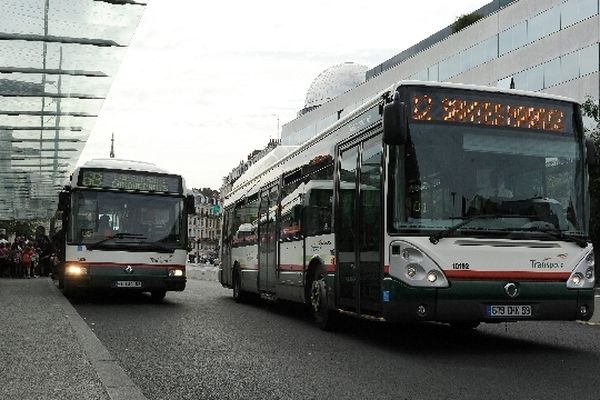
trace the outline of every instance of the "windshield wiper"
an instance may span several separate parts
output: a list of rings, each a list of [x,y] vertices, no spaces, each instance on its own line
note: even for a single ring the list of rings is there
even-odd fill
[[[583,248],[587,247],[588,243],[585,239],[569,234],[562,230],[554,228],[547,229],[531,227],[529,228],[520,228],[510,229],[511,231],[526,232],[537,232],[546,234],[551,237],[557,239],[576,243],[579,246]]]
[[[133,233],[119,232],[104,239],[98,242],[88,244],[87,249],[99,246],[107,242],[108,241],[115,239],[131,238],[138,239],[146,239],[146,238],[143,234],[137,233]]]
[[[471,217],[464,221],[456,225],[444,230],[442,230],[434,234],[429,237],[429,241],[433,244],[437,244],[441,238],[450,236],[454,232],[475,220],[482,219],[510,218],[523,218],[523,215],[517,215],[495,214],[482,214]]]

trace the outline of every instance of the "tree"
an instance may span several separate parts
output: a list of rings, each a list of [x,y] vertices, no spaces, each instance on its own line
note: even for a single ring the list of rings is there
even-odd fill
[[[474,13],[460,15],[460,16],[456,18],[455,22],[451,25],[452,33],[455,33],[474,23],[483,17],[483,15],[473,12]]]
[[[17,236],[33,237],[36,227],[40,224],[33,221],[6,220],[8,221],[0,221],[0,228],[6,229],[7,236],[13,234]]]

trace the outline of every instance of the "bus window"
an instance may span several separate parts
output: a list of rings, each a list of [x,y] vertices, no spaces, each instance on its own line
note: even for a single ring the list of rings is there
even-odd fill
[[[258,199],[255,197],[250,199],[246,202],[242,202],[236,205],[231,221],[232,247],[236,247],[256,244],[256,221],[258,210]]]
[[[301,229],[302,201],[302,197],[304,189],[304,184],[300,184],[295,182],[286,186],[282,189],[280,237],[282,241],[287,241],[300,239],[302,234]]]

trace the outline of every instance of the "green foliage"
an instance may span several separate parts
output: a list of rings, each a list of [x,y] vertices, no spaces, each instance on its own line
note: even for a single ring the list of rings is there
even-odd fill
[[[7,235],[15,234],[16,236],[20,236],[31,237],[35,236],[35,231],[39,223],[35,221],[27,221],[11,220],[6,221],[0,221],[0,228],[6,229]]]
[[[589,190],[591,203],[590,228],[590,235],[595,248],[600,248],[600,171],[596,168],[589,171]],[[597,151],[600,155],[600,108],[596,101],[591,97],[587,96],[586,101],[581,105],[582,115],[591,118],[595,121],[595,128],[586,132],[592,138]]]
[[[471,13],[469,14],[463,14],[456,18],[455,22],[451,25],[452,33],[455,33],[474,23],[484,17],[480,14],[476,13]]]

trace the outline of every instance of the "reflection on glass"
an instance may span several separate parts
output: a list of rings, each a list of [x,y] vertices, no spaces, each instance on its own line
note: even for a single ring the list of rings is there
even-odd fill
[[[527,132],[493,128],[456,127],[432,123],[416,123],[411,126],[410,142],[403,151],[391,152],[390,191],[395,198],[390,205],[392,232],[437,230],[446,229],[466,219],[479,215],[511,215],[511,218],[485,218],[468,226],[478,234],[503,235],[507,232],[523,230],[561,230],[580,235],[586,235],[582,197],[582,156],[574,134],[558,136],[543,132]],[[502,171],[503,177],[494,176],[494,171]]]
[[[184,227],[183,199],[176,197],[91,191],[80,190],[73,195],[73,211],[74,217],[70,228],[68,241],[72,243],[92,245],[101,243],[104,247],[139,247],[182,248],[185,236]]]

